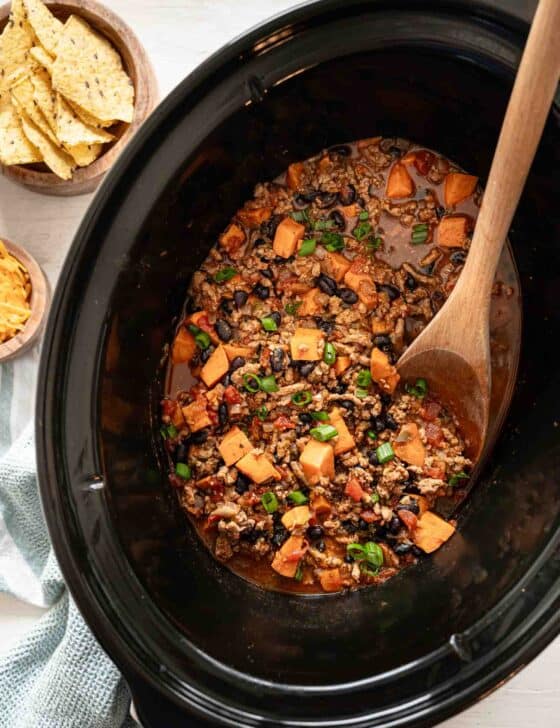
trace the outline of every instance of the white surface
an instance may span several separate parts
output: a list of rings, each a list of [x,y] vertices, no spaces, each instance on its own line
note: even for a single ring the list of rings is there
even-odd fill
[[[108,4],[129,23],[145,46],[153,63],[163,96],[212,52],[251,26],[293,4],[287,0],[123,0],[106,0]],[[559,725],[560,703],[560,638],[525,670],[492,695],[460,715],[442,724],[442,728],[527,728],[550,728]],[[26,191],[0,177],[0,234],[25,246],[38,260],[54,284],[75,230],[91,197],[51,198]],[[14,642],[40,614],[41,610],[0,595],[0,646]]]

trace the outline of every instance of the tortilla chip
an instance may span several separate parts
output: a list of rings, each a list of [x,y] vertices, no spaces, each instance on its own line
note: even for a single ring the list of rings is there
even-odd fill
[[[57,92],[55,105],[56,127],[56,135],[59,141],[65,145],[88,145],[100,143],[107,143],[114,140],[114,136],[103,130],[88,126],[81,121],[61,95]]]
[[[66,151],[72,156],[77,166],[84,167],[89,165],[97,159],[103,150],[103,144],[79,144],[77,145],[65,147]]]
[[[51,72],[54,59],[52,58],[42,46],[33,46],[29,51],[29,56],[37,63],[48,71]]]
[[[58,141],[54,133],[50,127],[45,117],[35,101],[34,94],[34,86],[28,76],[11,87],[10,92],[13,105],[20,115],[24,112],[31,120],[53,143],[58,145]]]
[[[57,55],[52,68],[52,79],[53,87],[67,98],[81,106],[84,110],[103,121],[118,119],[127,122],[131,122],[134,114],[134,90],[132,82],[124,70],[120,56],[110,43],[93,31],[85,21],[75,16],[70,16],[63,28],[57,47]]]
[[[42,156],[39,151],[28,139],[25,135],[21,126],[17,113],[9,101],[6,95],[0,102],[0,162],[5,165],[28,164],[42,161]]]
[[[66,101],[82,121],[89,126],[97,128],[107,128],[117,123],[117,120],[111,120],[103,121],[94,116],[66,97]]]
[[[25,19],[25,11],[21,0],[13,0],[10,17],[0,37],[0,93],[7,90],[8,79],[11,74],[28,65],[28,51],[34,44],[33,35]]]
[[[51,12],[38,0],[23,0],[24,7],[27,12],[27,20],[38,40],[48,53],[55,55],[55,50],[63,27],[63,23],[53,16]]]
[[[49,75],[44,68],[39,68],[29,77],[34,90],[33,98],[36,105],[41,111],[53,133],[56,133],[56,119],[55,104],[56,94],[52,88]]]
[[[23,130],[29,140],[43,155],[44,161],[51,170],[61,178],[67,180],[71,178],[74,165],[71,157],[51,142],[49,138],[40,131],[27,116],[24,112],[20,117]]]

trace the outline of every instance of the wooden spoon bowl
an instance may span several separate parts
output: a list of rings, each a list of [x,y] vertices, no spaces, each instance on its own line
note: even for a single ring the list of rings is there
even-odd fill
[[[2,173],[8,178],[31,189],[45,194],[61,196],[71,196],[92,192],[99,184],[128,141],[154,108],[158,98],[158,87],[154,72],[145,50],[131,29],[112,11],[94,0],[65,0],[61,3],[50,0],[42,0],[55,16],[64,22],[72,13],[83,18],[100,34],[106,37],[120,54],[126,71],[134,84],[135,94],[135,110],[133,122],[129,124],[122,122],[108,129],[116,138],[115,142],[105,145],[102,154],[91,165],[75,169],[71,180],[63,180],[49,170],[44,164],[0,166]],[[0,33],[8,21],[10,10],[10,4],[0,6]]]
[[[47,279],[37,262],[29,253],[19,246],[2,237],[0,239],[5,245],[8,252],[21,262],[27,269],[31,284],[31,296],[30,300],[31,314],[22,331],[12,338],[0,344],[0,364],[22,353],[34,344],[41,332],[50,298],[50,291]]]

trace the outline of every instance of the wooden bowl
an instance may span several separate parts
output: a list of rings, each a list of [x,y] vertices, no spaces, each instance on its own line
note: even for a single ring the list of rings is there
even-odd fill
[[[51,195],[66,196],[84,194],[94,190],[133,134],[156,106],[158,95],[158,87],[154,72],[146,52],[133,32],[120,18],[107,8],[94,0],[66,0],[62,2],[46,0],[45,4],[54,15],[64,22],[71,13],[82,17],[98,32],[109,40],[120,54],[126,71],[132,80],[135,90],[135,111],[133,121],[129,124],[122,122],[108,129],[117,137],[116,141],[105,146],[105,151],[90,166],[77,168],[70,180],[63,180],[50,171],[44,164],[26,165],[0,166],[2,173],[11,180],[42,193]],[[0,33],[8,21],[10,7],[8,3],[0,8]]]
[[[22,331],[12,338],[0,344],[0,363],[12,358],[28,349],[36,340],[41,331],[50,297],[50,291],[47,279],[35,259],[21,247],[0,236],[0,239],[5,245],[9,253],[19,260],[26,268],[29,274],[31,285],[31,314]]]

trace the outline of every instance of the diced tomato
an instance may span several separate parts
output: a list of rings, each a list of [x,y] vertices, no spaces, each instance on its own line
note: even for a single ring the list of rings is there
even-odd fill
[[[210,323],[207,315],[203,315],[197,318],[197,327],[206,332],[215,336],[215,332],[213,327]]]
[[[415,151],[414,165],[418,172],[420,174],[424,176],[428,173],[434,162],[435,158],[434,154],[426,150]]]
[[[373,511],[369,510],[365,510],[360,513],[360,517],[367,523],[372,523],[378,520],[379,520],[379,518]]]
[[[176,488],[182,488],[185,486],[186,482],[184,479],[174,473],[170,473],[172,474],[169,474],[169,481],[172,486]]]
[[[296,549],[285,556],[284,559],[287,562],[291,562],[298,561],[305,555],[307,548],[306,544],[305,547],[300,549]]]
[[[249,429],[249,435],[251,440],[255,441],[260,439],[261,435],[261,422],[257,417],[253,417],[250,424]]]
[[[347,495],[355,501],[359,502],[365,494],[365,492],[362,488],[359,482],[356,478],[351,477],[348,482],[345,488],[345,495]]]
[[[211,514],[208,518],[204,526],[204,530],[209,530],[217,524],[221,517],[219,515]]]
[[[222,481],[218,478],[214,476],[208,476],[203,478],[195,483],[196,488],[206,490],[214,490],[218,489],[223,486]]]
[[[209,407],[207,407],[207,412],[208,416],[212,423],[215,427],[218,423],[218,417],[217,412],[213,409]]]
[[[280,431],[284,431],[297,428],[296,426],[287,416],[281,415],[275,419],[274,423],[274,427]]]
[[[237,404],[242,402],[242,398],[238,390],[232,385],[228,385],[225,389],[223,395],[224,400],[229,404]]]
[[[428,422],[425,428],[425,432],[428,443],[438,448],[443,442],[443,433],[441,427],[433,422]]]
[[[177,405],[176,401],[168,399],[164,399],[161,403],[162,415],[165,416],[172,417],[173,414]]]
[[[441,411],[441,405],[437,402],[433,400],[429,400],[424,402],[423,406],[420,412],[422,418],[427,421],[435,421],[439,415]]]
[[[428,477],[441,480],[445,479],[446,469],[443,463],[438,465],[434,465],[431,467],[424,469],[424,474]]]
[[[396,512],[398,516],[408,530],[412,531],[416,528],[417,524],[417,516],[410,511],[401,509]]]

